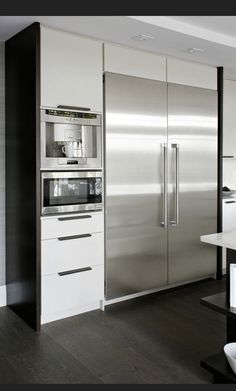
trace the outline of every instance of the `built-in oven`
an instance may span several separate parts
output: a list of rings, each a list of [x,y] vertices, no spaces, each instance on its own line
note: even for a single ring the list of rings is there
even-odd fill
[[[43,108],[41,112],[41,170],[81,170],[102,169],[102,121],[101,114],[70,109],[54,108]]]
[[[102,171],[88,171],[76,172],[41,172],[41,184],[42,188],[41,203],[42,207],[41,210],[42,215],[46,215],[64,213],[90,211],[95,211],[102,210],[103,199],[102,194]]]

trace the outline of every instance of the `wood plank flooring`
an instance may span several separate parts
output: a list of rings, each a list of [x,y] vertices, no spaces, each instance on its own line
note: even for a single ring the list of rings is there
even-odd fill
[[[223,291],[225,287],[225,281],[206,280],[190,286],[183,287],[167,293],[158,293],[107,307],[105,312],[95,311],[51,323],[43,326],[41,335],[37,335],[7,307],[0,308],[0,383],[22,383],[63,384],[67,383],[78,384],[102,383],[109,384],[146,384],[190,384],[211,383],[211,376],[200,367],[200,360],[221,350],[225,342],[225,317],[199,305],[200,298],[212,294]]]

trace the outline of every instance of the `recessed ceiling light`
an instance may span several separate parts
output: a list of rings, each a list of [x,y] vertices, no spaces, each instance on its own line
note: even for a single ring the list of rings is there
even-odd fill
[[[155,39],[154,38],[153,36],[146,35],[144,34],[141,34],[131,37],[131,39],[139,41],[143,41]]]
[[[188,53],[193,54],[197,53],[201,53],[205,52],[205,49],[193,47],[194,48],[190,48],[186,51],[188,51]]]

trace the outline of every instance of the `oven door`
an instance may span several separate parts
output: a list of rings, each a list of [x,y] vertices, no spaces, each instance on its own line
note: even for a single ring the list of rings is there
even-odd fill
[[[64,213],[81,211],[102,210],[102,172],[44,172],[42,175],[42,215]]]

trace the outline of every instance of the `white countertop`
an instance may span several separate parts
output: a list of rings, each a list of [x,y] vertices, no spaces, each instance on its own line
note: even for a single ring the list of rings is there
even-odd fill
[[[233,231],[221,233],[217,233],[208,235],[204,235],[200,237],[200,240],[203,242],[222,247],[229,248],[235,250],[236,250],[236,230],[233,230]]]

